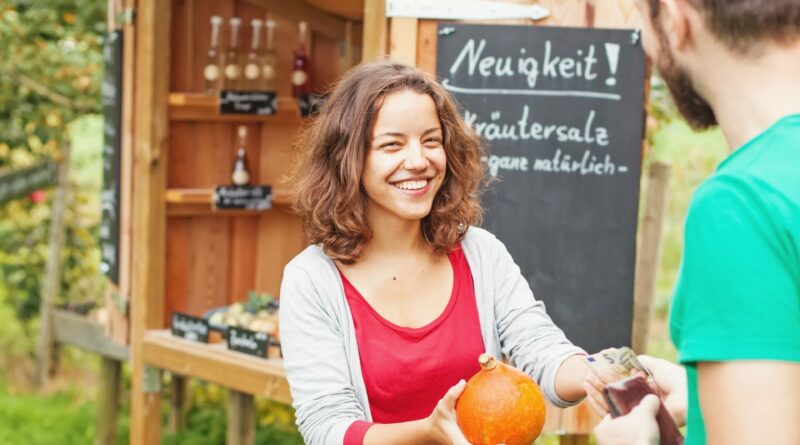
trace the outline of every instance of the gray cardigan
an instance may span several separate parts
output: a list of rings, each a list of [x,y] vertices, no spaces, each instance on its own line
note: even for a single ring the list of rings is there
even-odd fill
[[[341,445],[346,430],[354,420],[372,420],[367,394],[362,374],[354,326],[338,269],[319,245],[305,249],[285,267],[281,289],[280,329],[285,368],[292,395],[298,427],[308,445]],[[547,399],[559,407],[570,405],[559,398],[555,390],[556,372],[565,359],[583,351],[570,343],[545,312],[544,303],[536,300],[527,282],[505,247],[495,236],[480,228],[470,227],[464,237],[462,247],[472,273],[483,340],[487,351],[497,357],[508,356],[511,364],[536,379]]]

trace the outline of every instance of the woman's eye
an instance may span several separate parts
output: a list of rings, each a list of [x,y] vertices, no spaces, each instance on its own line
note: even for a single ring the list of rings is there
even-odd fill
[[[394,148],[399,147],[399,143],[395,141],[391,141],[393,142],[387,142],[380,145],[381,148]]]
[[[442,144],[442,143],[441,139],[437,138],[430,138],[432,139],[427,139],[424,143],[427,145],[432,145],[437,146]]]

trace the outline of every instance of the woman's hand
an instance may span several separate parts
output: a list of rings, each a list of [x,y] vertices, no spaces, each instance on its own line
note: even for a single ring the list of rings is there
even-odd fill
[[[648,378],[650,385],[655,385],[655,390],[662,396],[664,405],[679,427],[686,423],[686,413],[688,402],[688,394],[686,376],[683,368],[666,360],[656,358],[640,354],[639,360],[652,374],[655,382]],[[589,373],[584,384],[590,405],[602,417],[609,413],[603,394],[603,386],[619,378],[612,375],[596,375]],[[649,377],[640,371],[635,371],[634,375]]]
[[[470,445],[457,424],[455,406],[458,399],[466,386],[466,382],[462,379],[455,385],[449,389],[442,399],[440,399],[433,411],[427,418],[432,437],[436,443],[444,445]]]
[[[594,430],[598,445],[658,445],[660,439],[658,427],[655,418],[660,406],[660,401],[656,396],[649,394],[643,398],[639,404],[628,414],[613,419],[607,414]]]

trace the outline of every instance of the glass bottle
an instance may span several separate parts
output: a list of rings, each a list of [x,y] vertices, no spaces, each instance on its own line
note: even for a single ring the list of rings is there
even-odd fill
[[[300,98],[310,93],[310,81],[309,77],[310,64],[307,52],[307,23],[301,21],[299,24],[299,43],[295,53],[292,77],[291,78],[293,89],[293,97]]]
[[[252,38],[251,47],[248,53],[244,69],[244,89],[254,91],[263,90],[263,82],[261,64],[261,35],[262,21],[259,19],[254,19],[251,21],[252,33]]]
[[[239,48],[239,27],[241,23],[241,19],[234,17],[230,19],[231,32],[231,36],[225,62],[224,77],[225,79],[224,86],[226,90],[237,90],[240,88],[241,76],[241,60]]]
[[[248,164],[246,156],[247,127],[242,125],[237,128],[238,135],[237,144],[237,153],[233,168],[231,175],[231,180],[234,185],[242,186],[250,184],[250,174],[248,168]]]
[[[212,16],[210,20],[211,26],[211,40],[206,63],[203,72],[205,83],[205,92],[209,95],[214,95],[220,90],[220,81],[222,77],[220,71],[220,55],[218,50],[219,42],[219,35],[220,27],[223,21],[222,17],[218,16]]]
[[[277,55],[274,49],[274,34],[276,26],[276,22],[269,13],[266,20],[266,50],[263,58],[262,73],[264,81],[264,88],[268,91],[276,91],[277,60]]]

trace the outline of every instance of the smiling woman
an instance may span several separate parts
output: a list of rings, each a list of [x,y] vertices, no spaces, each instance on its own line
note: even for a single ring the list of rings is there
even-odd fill
[[[304,149],[295,173],[295,210],[302,216],[311,245],[286,266],[281,289],[281,336],[284,361],[300,431],[308,444],[468,444],[455,421],[455,404],[467,380],[480,369],[477,358],[482,352],[509,357],[510,363],[538,381],[545,395],[556,405],[565,406],[585,395],[582,385],[586,370],[579,355],[583,353],[552,323],[503,245],[491,234],[474,226],[481,217],[479,196],[485,172],[480,160],[485,153],[477,135],[463,122],[451,97],[433,77],[406,65],[383,62],[362,65],[344,76],[298,145]]]

